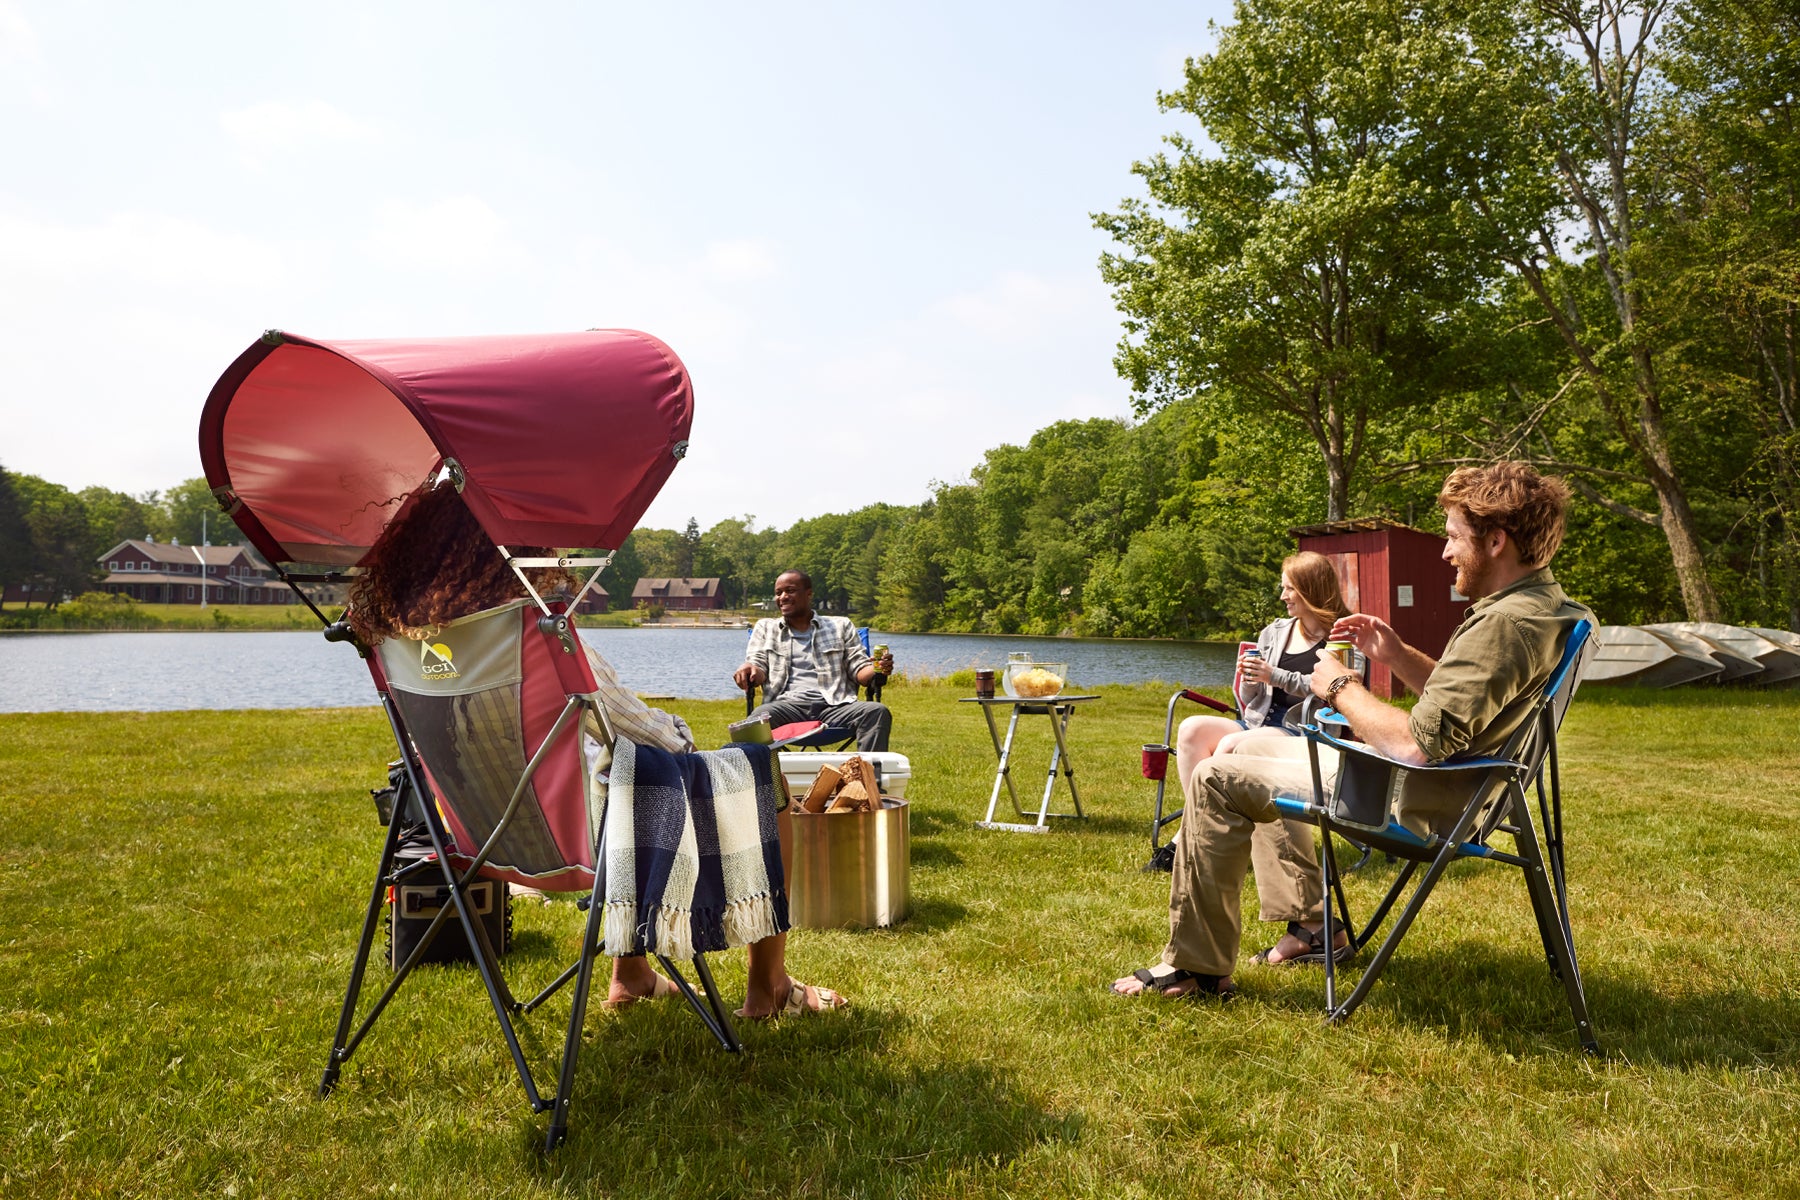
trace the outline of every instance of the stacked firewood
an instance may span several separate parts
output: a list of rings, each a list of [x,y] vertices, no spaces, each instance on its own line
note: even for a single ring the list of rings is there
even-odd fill
[[[858,756],[851,756],[838,767],[822,766],[799,808],[806,813],[839,813],[874,811],[880,809],[881,795],[874,764]]]

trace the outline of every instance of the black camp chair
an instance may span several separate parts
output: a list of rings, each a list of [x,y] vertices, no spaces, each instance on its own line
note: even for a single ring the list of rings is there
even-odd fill
[[[856,740],[856,730],[847,727],[827,724],[819,721],[801,721],[773,728],[770,732],[772,744],[778,749],[837,752],[849,749]],[[867,701],[880,701],[887,676],[878,670],[862,690]],[[758,687],[753,685],[745,690],[745,712],[747,717],[755,710]],[[871,650],[869,628],[858,626],[856,632],[866,654]]]
[[[1583,1050],[1598,1055],[1576,957],[1568,912],[1557,734],[1585,664],[1591,626],[1582,620],[1569,632],[1559,661],[1533,711],[1499,755],[1410,768],[1340,735],[1344,718],[1326,709],[1306,729],[1313,776],[1314,800],[1277,799],[1281,814],[1318,825],[1324,835],[1321,862],[1325,893],[1323,942],[1332,946],[1339,919],[1349,933],[1352,951],[1361,951],[1374,937],[1421,865],[1426,869],[1347,1000],[1337,1001],[1334,956],[1326,955],[1326,1011],[1330,1022],[1346,1021],[1367,996],[1441,877],[1453,862],[1466,859],[1505,864],[1522,870],[1551,974],[1562,982]],[[1438,773],[1468,780],[1469,800],[1447,833],[1422,838],[1394,820],[1388,807],[1398,771]],[[1332,848],[1334,832],[1388,853],[1406,863],[1367,923],[1359,929],[1352,920]],[[1328,746],[1341,756],[1334,792],[1326,802],[1318,748]],[[1490,844],[1496,832],[1511,836],[1511,852]],[[1535,789],[1535,810],[1527,793]]]

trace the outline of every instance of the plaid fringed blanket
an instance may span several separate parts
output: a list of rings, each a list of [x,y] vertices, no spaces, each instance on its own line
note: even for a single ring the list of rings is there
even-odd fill
[[[779,798],[768,746],[737,746],[721,751],[679,754],[620,740],[615,744],[604,821],[605,898],[602,941],[607,955],[652,952],[679,959],[746,944],[785,931],[790,925],[776,820]]]

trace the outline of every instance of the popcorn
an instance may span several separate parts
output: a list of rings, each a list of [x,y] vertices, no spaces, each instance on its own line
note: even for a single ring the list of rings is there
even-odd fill
[[[1065,681],[1062,677],[1040,667],[1035,667],[1011,677],[1011,689],[1021,698],[1043,698],[1056,695],[1063,689]]]

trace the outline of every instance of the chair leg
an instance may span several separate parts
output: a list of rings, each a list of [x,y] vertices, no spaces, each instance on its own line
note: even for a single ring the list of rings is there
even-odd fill
[[[727,1052],[738,1052],[742,1048],[701,954],[696,954],[693,962],[707,997],[707,1003],[703,1005],[698,995],[672,960],[662,954],[656,957],[695,1013]]]
[[[693,960],[696,972],[701,981],[710,1005],[725,1035],[721,1040],[726,1051],[739,1054],[743,1048],[729,1014],[725,1007],[703,955],[697,954]]]
[[[1418,861],[1408,860],[1361,931],[1353,931],[1353,941],[1360,952],[1379,930],[1420,865]]]
[[[1333,1024],[1344,1022],[1365,999],[1444,872],[1455,858],[1458,844],[1466,837],[1478,813],[1478,799],[1468,805],[1445,837],[1443,845],[1416,886],[1386,939],[1382,943],[1348,999],[1327,1016]],[[1382,908],[1384,912],[1411,873],[1410,868],[1396,882]],[[1371,929],[1375,927],[1376,918],[1372,918]]]
[[[1328,1020],[1335,1024],[1345,1022],[1365,999],[1428,898],[1436,883],[1455,856],[1456,840],[1447,841],[1415,888],[1396,920],[1393,928],[1378,949],[1347,1000],[1328,1014]]]
[[[1319,822],[1322,844],[1320,859],[1323,925],[1321,934],[1325,948],[1326,1010],[1328,1014],[1335,1008],[1336,983],[1335,928],[1333,916],[1334,901],[1342,906],[1346,903],[1337,877],[1336,862],[1332,841],[1332,829],[1328,815],[1321,815]],[[1351,928],[1346,905],[1342,910],[1346,927]]]
[[[349,1038],[375,932],[384,902],[385,882],[391,869],[399,837],[400,815],[397,810],[391,817],[370,896],[332,1047],[317,1092],[322,1097],[329,1095],[339,1078],[342,1064],[350,1057]]]
[[[1562,982],[1583,1051],[1596,1056],[1602,1052],[1592,1027],[1565,910],[1558,906],[1556,893],[1527,803],[1521,793],[1515,796],[1516,841],[1521,856],[1527,863],[1524,871],[1527,889],[1543,936],[1553,972]]]
[[[554,1151],[566,1136],[568,1115],[595,959],[599,950],[604,872],[602,867],[596,874],[594,890],[584,926],[581,954],[574,967],[575,983],[556,1097],[551,1107],[551,1117],[544,1146],[546,1153]],[[560,980],[550,990],[561,984]]]

